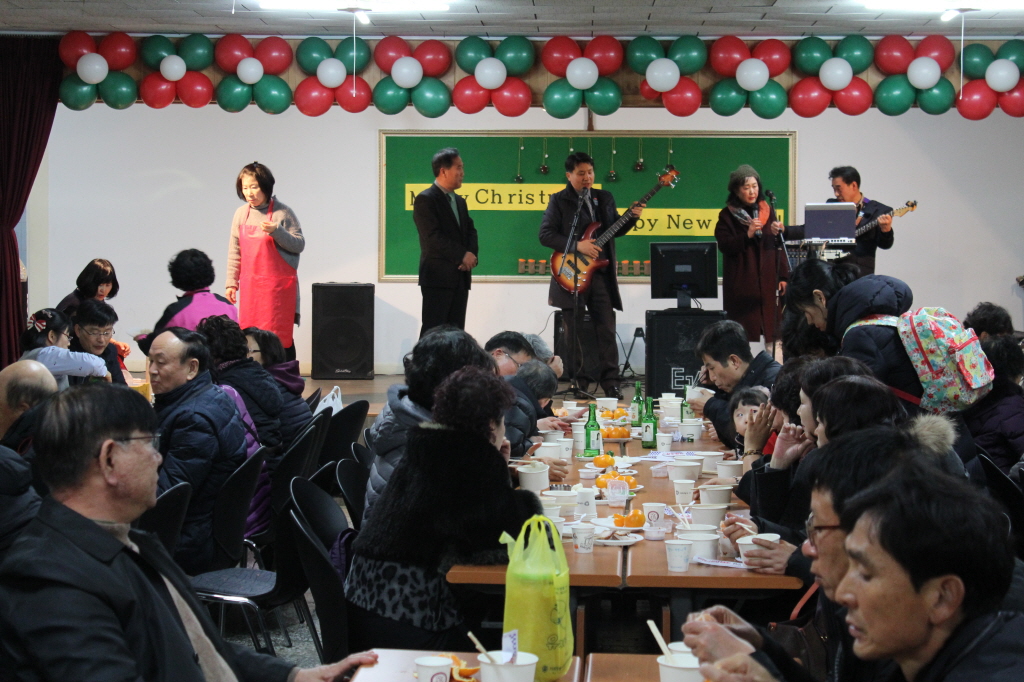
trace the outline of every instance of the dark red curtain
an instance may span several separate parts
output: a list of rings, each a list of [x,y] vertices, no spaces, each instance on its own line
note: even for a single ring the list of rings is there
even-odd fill
[[[59,38],[0,36],[0,367],[8,365],[20,356],[19,337],[26,324],[27,316],[21,285],[18,247],[14,229],[24,210],[48,141],[59,97],[59,87],[63,74],[63,66],[58,55]]]

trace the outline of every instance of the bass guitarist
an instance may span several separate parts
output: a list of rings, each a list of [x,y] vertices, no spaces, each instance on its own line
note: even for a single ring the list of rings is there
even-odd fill
[[[575,250],[578,255],[589,259],[606,258],[612,262],[609,266],[594,272],[590,287],[578,296],[577,313],[581,319],[586,308],[595,326],[598,377],[584,377],[582,354],[574,345],[574,295],[561,287],[553,276],[549,288],[549,305],[562,309],[568,365],[584,387],[587,381],[597,381],[608,397],[623,398],[619,386],[618,349],[615,332],[615,310],[623,310],[615,270],[614,238],[605,245],[606,254],[591,239],[577,241],[591,223],[600,223],[603,229],[614,224],[619,218],[614,198],[610,192],[593,188],[595,174],[593,157],[581,151],[569,155],[565,162],[567,187],[552,195],[542,221],[539,233],[540,243],[551,250],[568,253]],[[618,232],[622,235],[633,228],[645,205],[638,204],[629,209],[633,216]],[[581,216],[575,220],[578,208]]]
[[[857,204],[857,226],[864,225],[877,218],[878,226],[857,237],[853,251],[838,261],[856,264],[860,269],[859,277],[874,274],[876,249],[890,249],[894,243],[894,235],[892,229],[893,216],[884,214],[893,212],[892,208],[879,202],[866,198],[860,190],[861,177],[858,171],[850,166],[842,166],[831,169],[829,176],[835,197],[827,202],[848,202]]]

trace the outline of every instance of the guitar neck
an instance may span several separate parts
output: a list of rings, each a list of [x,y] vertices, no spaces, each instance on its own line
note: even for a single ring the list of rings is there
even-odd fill
[[[890,216],[899,217],[914,209],[910,205],[893,210],[889,211],[876,217],[867,223],[858,227],[855,231],[855,237],[859,237],[866,233],[877,225],[881,217]]]
[[[601,247],[613,238],[617,233],[629,220],[633,218],[632,213],[628,210],[622,216],[599,237],[594,240],[595,245]],[[645,204],[665,185],[657,184],[636,203]]]

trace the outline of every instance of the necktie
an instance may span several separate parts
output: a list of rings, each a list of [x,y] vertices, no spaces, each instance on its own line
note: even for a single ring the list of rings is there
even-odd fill
[[[457,224],[461,225],[458,209],[454,192],[450,192],[446,194],[453,212],[456,219]]]

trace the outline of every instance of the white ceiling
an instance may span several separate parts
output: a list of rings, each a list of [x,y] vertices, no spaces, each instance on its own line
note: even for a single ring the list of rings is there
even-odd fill
[[[811,35],[833,37],[856,33],[871,36],[894,34],[918,36],[934,33],[959,36],[960,21],[940,22],[938,13],[866,10],[860,0],[594,0],[586,2],[571,0],[451,0],[449,12],[393,14],[371,14],[371,26],[357,26],[359,35],[454,38],[470,35],[489,37],[570,35],[583,38],[604,34],[627,37],[645,33],[667,38],[687,33],[710,37],[722,35],[796,37]],[[101,33],[112,32],[183,34],[198,32],[208,34],[241,33],[251,37],[270,34],[299,37],[352,35],[352,14],[344,12],[269,11],[260,9],[258,0],[139,0],[135,1],[89,0],[0,0],[0,32],[37,32],[60,33],[75,29]],[[974,12],[967,15],[966,34],[972,38],[1024,36],[1024,0],[1016,10]],[[970,0],[950,0],[950,5],[970,4]]]

